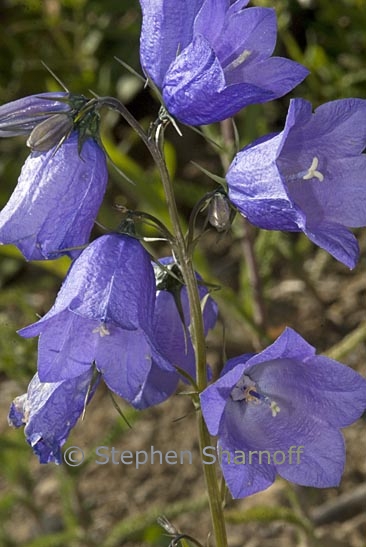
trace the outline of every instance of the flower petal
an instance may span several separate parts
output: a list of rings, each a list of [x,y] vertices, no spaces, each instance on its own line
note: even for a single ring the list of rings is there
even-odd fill
[[[303,339],[297,332],[287,326],[279,337],[269,346],[261,352],[255,355],[247,362],[249,366],[277,359],[292,359],[302,360],[311,357],[315,355],[315,348]]]
[[[261,60],[268,58],[272,53],[275,46],[277,34],[277,28],[275,10],[268,8],[253,7],[244,10],[238,13],[231,13],[231,16],[226,17],[224,26],[217,40],[217,49],[214,42],[210,42],[214,45],[216,54],[225,70],[228,65],[242,67],[245,73],[245,68]],[[244,53],[245,60],[241,64],[240,59]],[[247,81],[245,77],[243,81]]]
[[[261,473],[263,465],[267,467],[269,462],[280,475],[298,484],[320,487],[338,486],[344,468],[345,456],[344,442],[341,432],[319,417],[307,414],[303,407],[297,407],[295,397],[292,404],[288,405],[288,400],[279,401],[280,411],[275,417],[271,416],[270,410],[261,405],[247,404],[240,402],[229,401],[222,424],[222,431],[219,435],[232,450],[243,450],[247,456],[252,453],[252,461],[258,464],[257,472]],[[299,452],[295,451],[299,446]]]
[[[61,461],[61,453],[60,448],[64,443],[83,411],[87,403],[86,398],[90,401],[98,384],[98,378],[93,384],[93,369],[89,369],[82,375],[63,382],[45,383],[40,382],[37,373],[29,384],[27,395],[23,400],[23,421],[26,425],[24,431],[28,442],[32,447],[35,454],[39,457],[40,463],[54,462],[60,465]]]
[[[361,155],[354,157],[348,157],[333,161],[328,165],[324,174],[324,180],[321,182],[317,180],[315,182],[305,181],[312,186],[312,192],[305,196],[302,202],[302,207],[307,213],[307,218],[311,218],[314,225],[317,222],[314,213],[310,216],[310,211],[321,209],[318,213],[318,218],[326,218],[328,222],[332,222],[349,227],[361,227],[366,225],[366,193],[365,189],[366,155]],[[295,197],[293,190],[291,195]]]
[[[346,228],[340,225],[340,224],[324,222],[314,227],[307,226],[304,231],[308,238],[316,244],[327,251],[338,260],[347,266],[351,269],[356,266],[359,256],[359,246],[356,237]]]
[[[63,254],[69,254],[75,258],[81,251],[68,251],[63,249],[84,245],[88,240],[96,216],[105,192],[107,180],[107,171],[105,154],[94,140],[89,138],[85,141],[80,156],[78,148],[78,136],[75,132],[58,150],[52,149],[45,153],[35,152],[31,153],[24,165],[16,188],[0,215],[0,244],[15,244],[28,260],[40,260],[59,257]]]
[[[227,173],[226,178],[228,185],[230,199],[238,208],[241,213],[252,223],[265,229],[277,229],[299,231],[299,226],[304,222],[303,215],[292,201],[288,194],[287,189],[278,170],[276,160],[283,143],[284,132],[261,140],[249,147],[245,148],[236,155]]]
[[[154,338],[159,349],[169,362],[185,371],[193,378],[195,378],[195,355],[189,332],[190,320],[188,295],[186,287],[182,287],[178,295],[182,309],[185,325],[182,321],[173,294],[168,290],[159,290],[157,293],[154,316]],[[215,302],[209,296],[203,309],[204,331],[206,336],[209,329],[213,328],[216,322],[218,310]],[[206,287],[200,286],[199,291],[201,300],[206,297],[207,291]]]
[[[241,362],[232,370],[231,370],[205,389],[200,395],[201,407],[204,418],[208,429],[211,435],[217,435],[219,431],[222,418],[229,398],[232,390],[241,377],[246,367],[246,362]]]
[[[179,53],[189,44],[192,39],[193,27],[193,22],[202,4],[202,0],[181,0],[179,3],[174,0],[140,0],[143,16],[140,44],[140,52],[141,64],[144,70],[145,74],[153,80],[157,86],[161,87],[163,82],[164,76],[170,65]]]
[[[293,437],[294,447],[303,449],[293,461],[289,462],[290,457],[288,448],[284,463],[276,466],[277,471],[283,478],[301,485],[322,488],[334,487],[339,485],[344,468],[345,462],[345,448],[343,436],[339,431],[331,428],[321,423],[316,424],[314,421],[314,432],[312,440],[307,436],[303,443],[301,436]]]
[[[193,35],[203,35],[209,43],[214,44],[215,40],[220,37],[224,23],[225,17],[229,4],[228,0],[204,0],[194,22]]]
[[[228,83],[232,84],[244,82],[243,87],[250,84],[254,88],[262,89],[257,101],[254,95],[248,100],[247,104],[263,102],[281,97],[289,92],[303,81],[308,76],[309,72],[305,67],[291,60],[280,57],[270,57],[272,58],[260,60],[256,64],[254,57],[252,62],[247,64],[245,63],[239,67],[231,74],[227,76]],[[250,55],[247,60],[250,61]]]
[[[317,156],[324,155],[331,158],[356,156],[364,151],[366,140],[366,99],[344,99],[328,102],[320,106],[311,115],[311,103],[302,99],[294,99],[290,101],[289,116],[294,118],[291,125],[297,124],[291,131],[291,136],[284,148],[284,154],[291,154],[295,147],[297,152],[303,148],[311,149],[311,153]],[[298,116],[304,106],[307,111],[307,119]]]
[[[41,382],[56,382],[81,375],[92,365],[95,354],[95,348],[99,334],[93,334],[93,330],[98,326],[98,322],[82,318],[66,310],[44,323],[31,325],[19,331],[20,336],[29,337],[40,334],[38,349],[38,373]]]
[[[157,291],[157,296],[154,317],[154,338],[161,351],[174,366],[178,366],[188,372],[191,376],[195,377],[195,360],[193,347],[191,343],[188,328],[184,326],[180,317],[178,311],[173,295],[168,291]],[[181,301],[183,309],[184,317],[189,319],[189,311],[186,290],[182,288],[181,297]]]
[[[259,386],[261,391],[273,400],[288,400],[295,406],[297,411],[301,411],[309,416],[319,417],[333,426],[339,428],[348,426],[360,417],[366,408],[366,380],[349,367],[323,356],[317,356],[313,354],[306,357],[287,357],[277,358],[271,361],[264,361],[246,369],[246,374]]]
[[[112,327],[109,335],[101,338],[95,352],[95,360],[97,368],[103,376],[105,382],[112,391],[132,403],[139,392],[150,370],[152,361],[152,349],[144,333],[138,330],[134,331],[127,331],[116,327]]]
[[[82,317],[96,320],[100,323],[110,321],[121,327],[129,330],[138,328],[143,325],[148,331],[152,328],[155,298],[155,282],[153,269],[150,261],[150,257],[139,241],[129,236],[114,233],[110,233],[95,240],[86,248],[72,265],[64,282],[59,292],[54,306],[41,321],[43,322],[57,313],[67,309]]]
[[[178,385],[179,377],[175,370],[170,372],[162,369],[156,365],[156,363],[152,360],[151,368],[146,377],[144,382],[139,391],[131,403],[137,409],[141,410],[160,403],[164,401],[176,391]]]
[[[260,463],[256,460],[254,455],[250,464],[239,463],[242,458],[249,459],[249,453],[239,454],[244,451],[238,449],[237,455],[230,445],[226,446],[225,441],[220,441],[219,446],[219,452],[221,460],[221,465],[226,483],[234,499],[242,498],[266,489],[274,482],[276,474],[275,467],[264,462]],[[231,458],[229,462],[228,455],[220,451],[220,449],[231,453]]]
[[[214,115],[214,106],[209,103],[213,95],[223,89],[225,85],[224,75],[220,64],[211,46],[202,35],[197,35],[190,44],[180,54],[171,65],[165,76],[162,88],[164,101],[169,112],[185,123],[197,124],[197,120],[205,120]],[[200,108],[205,108],[201,115]]]

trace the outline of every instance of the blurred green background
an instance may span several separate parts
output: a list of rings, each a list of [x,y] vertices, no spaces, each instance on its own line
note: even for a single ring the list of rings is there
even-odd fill
[[[16,331],[46,312],[52,304],[68,265],[66,258],[49,263],[26,263],[16,249],[0,246],[0,547],[116,546],[121,545],[168,545],[169,541],[153,521],[162,510],[205,540],[205,502],[193,486],[181,495],[179,489],[166,495],[165,475],[161,472],[150,498],[144,494],[144,476],[120,477],[116,471],[97,473],[88,460],[79,468],[41,466],[24,440],[23,432],[9,429],[6,422],[7,408],[14,397],[24,392],[36,368],[36,340],[21,340]],[[254,350],[259,340],[272,339],[288,324],[297,329],[322,351],[342,342],[350,333],[359,332],[352,344],[338,351],[337,357],[347,357],[356,368],[360,366],[364,331],[356,331],[364,317],[366,287],[359,274],[351,277],[348,271],[300,235],[250,231],[250,237],[257,259],[267,317],[265,324],[259,326],[255,316],[255,297],[242,247],[245,234],[241,220],[237,218],[231,234],[220,238],[213,232],[202,243],[196,255],[197,268],[206,280],[224,288],[216,293],[223,318],[227,354]],[[140,73],[138,46],[141,17],[138,2],[130,0],[22,0],[3,0],[0,4],[0,104],[39,92],[58,90],[59,86],[40,62],[45,62],[72,92],[88,95],[90,90],[100,95],[112,95],[120,98],[146,128],[156,118],[159,106],[140,82],[114,59],[119,57]],[[256,0],[251,5],[276,7],[279,24],[278,52],[308,66],[312,75],[290,95],[310,99],[315,107],[325,101],[348,97],[366,97],[366,0]],[[162,191],[155,169],[138,139],[113,112],[104,112],[101,137],[111,158],[137,185],[131,186],[111,166],[108,192],[98,218],[109,230],[117,227],[120,218],[112,206],[116,202],[151,213],[168,223]],[[173,419],[168,402],[162,409],[138,414],[120,403],[134,428],[131,433],[115,411],[105,391],[101,390],[84,422],[73,434],[68,444],[88,443],[92,446],[117,443],[126,446],[148,428],[159,436],[165,427],[168,433],[160,438],[163,444],[180,429],[165,425],[166,413]],[[190,159],[222,177],[223,171],[214,149],[200,136],[185,127],[181,138],[169,127],[166,149],[169,167],[174,177],[179,208],[184,224],[194,203],[215,184],[189,161]],[[290,98],[286,97],[271,104],[250,106],[236,118],[241,145],[282,126]],[[24,137],[0,140],[0,208],[8,201],[28,152]],[[303,522],[296,512],[292,494],[279,499],[297,514],[298,522],[285,513],[267,514],[268,522],[289,520],[295,528],[304,529]],[[210,342],[210,356],[214,365],[220,365],[223,330],[221,326]],[[358,272],[365,266],[365,235],[360,233],[362,256]],[[209,136],[220,142],[219,125],[208,129]],[[173,401],[181,413],[189,412],[189,404]],[[317,493],[309,501],[319,503],[327,499]],[[198,468],[186,481],[196,481],[200,473]],[[263,518],[253,513],[252,520]],[[94,236],[103,232],[97,227]]]

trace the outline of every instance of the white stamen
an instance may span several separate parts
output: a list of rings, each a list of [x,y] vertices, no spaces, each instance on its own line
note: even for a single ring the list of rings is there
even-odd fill
[[[274,417],[280,412],[280,408],[276,401],[272,401],[270,405],[270,408],[272,413],[272,417]]]
[[[308,180],[312,178],[317,178],[321,183],[324,179],[324,175],[319,171],[317,169],[319,162],[318,158],[314,157],[312,161],[312,163],[306,174],[302,177],[304,181],[305,180]]]
[[[98,334],[102,337],[109,335],[110,335],[110,331],[107,328],[103,322],[102,324],[95,328],[92,332],[95,333],[100,333]]]

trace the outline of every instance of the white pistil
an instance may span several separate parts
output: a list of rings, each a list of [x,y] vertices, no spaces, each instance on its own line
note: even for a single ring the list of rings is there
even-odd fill
[[[312,178],[317,178],[321,183],[324,179],[324,175],[319,171],[317,169],[319,162],[318,158],[314,157],[312,161],[312,163],[306,174],[302,177],[304,181],[305,180],[308,180]]]
[[[107,328],[104,323],[102,323],[91,332],[96,333],[100,333],[98,334],[102,337],[110,335],[110,331]]]
[[[228,65],[224,68],[224,72],[226,72],[230,70],[233,70],[239,66],[251,55],[252,51],[250,50],[244,50],[241,54]]]

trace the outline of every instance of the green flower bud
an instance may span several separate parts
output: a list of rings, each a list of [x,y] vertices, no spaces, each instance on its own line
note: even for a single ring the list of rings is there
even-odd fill
[[[208,213],[208,221],[217,231],[221,232],[226,230],[230,228],[233,218],[234,213],[230,206],[229,200],[227,196],[220,192],[216,192],[209,204]]]
[[[73,128],[73,119],[68,113],[59,113],[53,115],[40,123],[33,129],[27,140],[26,144],[33,151],[46,152],[61,142],[70,135]]]

